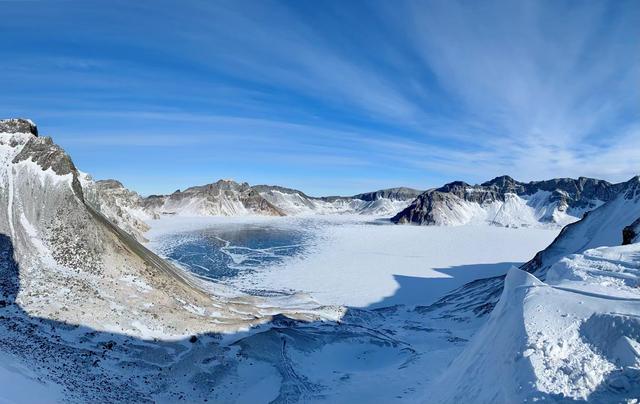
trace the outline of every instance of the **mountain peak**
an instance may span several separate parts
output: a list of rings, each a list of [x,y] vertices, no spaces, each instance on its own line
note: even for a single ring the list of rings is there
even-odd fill
[[[31,134],[38,137],[38,132],[37,127],[34,122],[28,119],[18,118],[14,118],[10,119],[0,119],[0,133],[8,133],[12,134],[17,133],[22,133]]]
[[[502,187],[508,185],[514,185],[518,182],[511,177],[507,175],[503,175],[501,176],[495,177],[495,178],[486,182],[481,184],[483,186],[487,186],[496,185]]]

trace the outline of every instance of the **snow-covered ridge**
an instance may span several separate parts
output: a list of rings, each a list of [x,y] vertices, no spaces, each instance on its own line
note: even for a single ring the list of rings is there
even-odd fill
[[[28,119],[15,118],[13,119],[6,119],[0,120],[0,133],[13,134],[20,133],[33,135],[38,137],[38,132],[37,127],[34,122]]]
[[[564,402],[568,400],[587,400],[593,402],[634,402],[640,395],[640,242],[628,235],[631,229],[634,233],[640,220],[640,179],[636,177],[622,184],[616,197],[588,214],[581,220],[565,227],[553,243],[520,269],[512,268],[507,275],[501,297],[485,324],[442,376],[433,383],[427,401],[431,403],[458,403],[472,396],[477,403],[548,402]],[[491,304],[492,296],[501,279],[495,278],[469,284],[455,292],[456,300],[446,296],[440,303],[464,299],[464,293],[478,299],[480,289],[486,302],[466,302],[465,308],[481,308]]]
[[[605,246],[616,246],[624,243],[625,229],[634,231],[640,219],[640,177],[635,177],[624,183],[618,184],[619,190],[617,196],[595,210],[586,214],[583,219],[565,227],[551,245],[536,255],[531,261],[524,265],[523,269],[541,276],[555,263],[560,259],[570,254],[581,253],[587,249]],[[629,238],[626,242],[637,242],[637,238],[627,234]]]
[[[409,223],[429,225],[462,225],[470,223],[488,223],[507,227],[540,226],[562,226],[577,221],[585,214],[617,196],[624,184],[611,184],[605,181],[581,177],[577,179],[564,178],[526,183],[518,182],[507,176],[502,176],[479,185],[470,185],[460,181],[447,184],[443,187],[427,191],[419,196],[405,209],[391,219],[396,223]]]
[[[486,323],[463,352],[434,384],[427,401],[431,403],[458,403],[472,396],[475,403],[564,402],[568,400],[587,400],[591,402],[632,402],[640,396],[640,271],[638,259],[640,244],[614,247],[602,247],[563,259],[550,268],[545,282],[526,272],[513,267],[508,274],[500,301]]]

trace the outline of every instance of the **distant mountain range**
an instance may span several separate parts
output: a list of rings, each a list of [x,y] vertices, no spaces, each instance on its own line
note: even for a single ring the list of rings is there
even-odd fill
[[[562,178],[524,183],[507,176],[502,176],[478,185],[472,185],[459,181],[453,182],[436,189],[429,190],[420,195],[406,208],[390,219],[395,223],[409,223],[427,225],[460,225],[472,223],[487,223],[510,227],[553,225],[563,226],[578,220],[586,213],[615,198],[625,188],[626,183],[612,184],[606,181],[582,177],[576,179]]]
[[[192,216],[230,216],[253,215],[283,216],[321,214],[355,214],[385,216],[391,216],[410,204],[423,191],[407,188],[393,188],[350,196],[311,197],[298,190],[278,186],[262,185],[252,186],[230,180],[220,180],[215,183],[178,190],[168,195],[153,195],[145,197],[127,189],[117,180],[105,180],[93,181],[85,173],[81,178],[89,202],[106,216],[140,240],[144,240],[143,233],[149,228],[145,221],[165,215]]]
[[[478,185],[472,185],[459,181],[422,192],[411,188],[393,188],[350,196],[311,197],[301,191],[280,186],[260,185],[253,186],[229,180],[220,180],[214,183],[176,191],[171,194],[142,197],[115,180],[92,181],[86,174],[81,177],[89,201],[106,216],[142,241],[147,227],[146,221],[166,215],[191,216],[228,216],[251,215],[288,216],[323,214],[357,214],[390,217],[392,222],[399,224],[435,225],[443,226],[473,224],[489,224],[508,227],[560,227],[578,220],[586,213],[615,198],[625,188],[626,183],[613,184],[603,180],[581,177],[577,179],[563,178],[523,183],[504,175]]]

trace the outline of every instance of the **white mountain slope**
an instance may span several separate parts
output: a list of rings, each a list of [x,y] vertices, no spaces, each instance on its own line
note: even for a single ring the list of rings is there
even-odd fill
[[[425,225],[459,225],[485,223],[509,227],[560,227],[580,219],[585,213],[594,209],[617,195],[622,184],[611,184],[605,181],[581,177],[577,179],[563,178],[525,183],[516,181],[509,177],[501,176],[480,185],[472,185],[459,181],[450,183],[436,189],[429,190],[419,196],[405,209],[392,218],[393,222],[401,224],[409,223]]]
[[[96,211],[84,196],[83,182],[68,155],[48,138],[37,137],[34,125],[26,121],[0,121],[0,361],[0,383],[13,383],[0,389],[0,398],[10,402],[238,402],[455,402],[565,402],[587,400],[594,402],[632,402],[640,396],[638,294],[640,247],[634,235],[622,237],[623,229],[637,230],[637,179],[631,180],[624,192],[563,232],[550,253],[541,255],[538,277],[515,269],[510,272],[499,304],[490,316],[493,298],[501,292],[501,278],[473,281],[428,306],[396,306],[367,309],[322,308],[301,296],[247,297],[219,287],[208,287],[157,257]],[[605,242],[612,246],[600,248],[592,244]],[[625,240],[632,244],[615,246]]]
[[[623,234],[626,227],[632,228],[634,222],[640,218],[640,177],[635,177],[623,184],[621,190],[615,198],[598,208],[588,213],[583,220],[566,226],[554,242],[547,248],[536,255],[533,259],[522,268],[543,277],[546,270],[561,258],[574,253],[580,253],[588,249],[603,246],[615,246],[623,243]]]
[[[510,270],[504,283],[504,290],[488,321],[477,333],[462,353],[433,385],[425,402],[432,403],[459,403],[473,396],[475,403],[557,402],[587,401],[592,402],[636,402],[640,397],[640,245],[635,238],[627,240],[628,244],[623,246],[623,229],[635,228],[640,217],[640,182],[637,176],[626,183],[617,197],[590,213],[582,220],[566,227],[552,244],[523,267],[537,275],[515,268]],[[491,291],[498,278],[478,282]],[[463,287],[455,293],[470,293],[475,288]]]
[[[544,283],[529,273],[514,268],[508,273],[501,299],[487,322],[464,351],[434,384],[435,389],[424,402],[459,403],[473,397],[474,403],[566,402],[573,400],[588,400],[592,402],[632,402],[640,396],[640,251],[640,245],[634,244],[629,246],[607,247],[586,251],[582,254],[565,258],[551,268]]]
[[[118,181],[112,180],[93,181],[85,175],[80,177],[86,190],[88,203],[139,241],[145,241],[144,235],[151,220],[166,215],[190,217],[209,216],[252,216],[256,215],[277,216],[331,215],[352,214],[379,216],[390,216],[405,208],[420,192],[409,188],[395,188],[347,197],[310,197],[297,190],[275,186],[260,185],[254,186],[229,180],[220,180],[212,184],[193,187],[167,195],[154,195],[144,198],[134,192],[127,189]]]
[[[381,216],[387,216],[395,214],[406,207],[412,201],[409,199],[395,199],[383,197],[373,200],[366,200],[355,198],[336,197],[334,198],[309,198],[298,192],[292,193],[286,193],[276,190],[272,190],[265,192],[261,192],[262,196],[275,206],[288,215],[339,214],[355,214]]]
[[[89,175],[80,172],[79,176],[82,186],[85,200],[105,216],[112,222],[135,238],[138,242],[146,242],[144,235],[150,228],[146,222],[150,220],[158,217],[158,215],[142,208],[142,197],[136,193],[125,188],[120,182],[113,180],[93,181]]]

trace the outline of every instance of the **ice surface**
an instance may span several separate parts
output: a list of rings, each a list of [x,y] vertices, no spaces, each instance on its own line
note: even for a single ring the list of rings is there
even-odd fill
[[[162,240],[167,240],[167,235],[190,232],[209,227],[247,225],[271,227],[294,232],[304,231],[312,233],[302,254],[289,256],[271,265],[267,263],[256,271],[225,279],[225,283],[244,290],[281,290],[306,292],[321,304],[345,305],[355,307],[379,307],[400,304],[429,304],[447,292],[472,280],[504,274],[511,265],[523,262],[550,243],[559,232],[555,229],[525,228],[514,229],[485,225],[450,227],[395,226],[374,218],[358,215],[343,215],[301,218],[248,217],[236,218],[165,218],[148,222],[153,229],[147,234],[155,251],[163,252]]]

